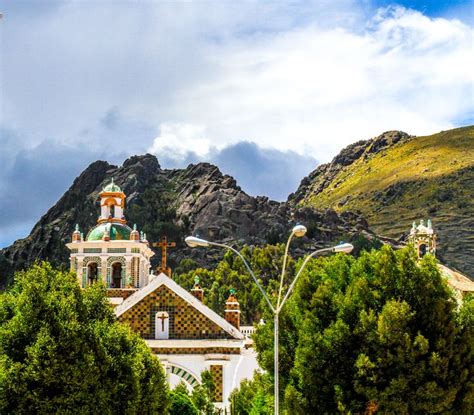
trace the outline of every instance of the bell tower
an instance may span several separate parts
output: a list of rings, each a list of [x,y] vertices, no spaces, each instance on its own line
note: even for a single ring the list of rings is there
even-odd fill
[[[426,226],[424,220],[420,220],[419,226],[414,221],[409,236],[409,242],[413,244],[417,252],[418,258],[422,258],[424,256],[428,253],[434,255],[436,254],[436,234],[433,229],[431,220],[429,218]]]
[[[126,223],[124,216],[125,199],[125,195],[120,188],[120,187],[114,184],[113,177],[111,183],[104,187],[101,193],[99,194],[100,198],[100,203],[101,209],[100,216],[97,223],[112,222],[124,224]]]

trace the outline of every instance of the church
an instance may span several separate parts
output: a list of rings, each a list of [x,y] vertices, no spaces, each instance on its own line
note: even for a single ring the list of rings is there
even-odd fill
[[[220,409],[228,409],[230,392],[237,388],[242,380],[252,378],[254,371],[259,369],[250,337],[255,328],[240,326],[240,306],[235,292],[231,291],[225,305],[224,317],[218,314],[204,304],[204,293],[197,276],[192,290],[188,291],[171,279],[171,270],[166,264],[166,249],[175,245],[164,240],[153,245],[162,249],[161,265],[157,270],[157,276],[151,272],[150,259],[154,254],[144,233],[139,231],[135,225],[131,228],[127,225],[124,215],[126,195],[113,181],[100,192],[100,215],[95,226],[85,236],[77,226],[72,235],[72,242],[68,244],[71,268],[77,275],[79,284],[84,288],[97,281],[102,281],[107,286],[107,294],[119,321],[127,324],[144,339],[150,348],[159,358],[167,374],[168,383],[173,387],[183,380],[190,390],[201,382],[201,372],[209,370],[216,385],[215,404]],[[415,246],[419,259],[429,253],[436,256],[436,234],[430,221],[425,224],[423,219],[418,225],[414,222],[407,241]],[[474,282],[464,275],[439,263],[439,268],[460,304],[466,293],[474,293]]]
[[[194,288],[189,292],[175,282],[171,277],[171,270],[166,265],[166,248],[174,245],[165,240],[154,245],[162,248],[162,262],[157,274],[150,273],[150,259],[154,254],[144,233],[128,226],[124,216],[125,194],[113,181],[100,192],[100,215],[96,224],[85,236],[77,226],[69,244],[71,269],[76,272],[79,283],[83,288],[97,281],[105,282],[108,296],[118,320],[127,324],[144,338],[149,347],[159,358],[167,374],[171,388],[183,380],[190,390],[201,382],[201,372],[209,370],[216,386],[215,405],[222,409],[229,407],[229,396],[233,389],[238,387],[243,379],[252,378],[254,371],[258,369],[255,352],[249,337],[254,328],[240,326],[240,307],[235,291],[231,291],[225,305],[225,316],[219,315],[203,303],[204,293],[196,276]]]

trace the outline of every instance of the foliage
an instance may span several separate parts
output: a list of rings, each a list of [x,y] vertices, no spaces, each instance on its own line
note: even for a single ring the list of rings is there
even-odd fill
[[[363,413],[370,406],[383,413],[471,413],[474,409],[474,372],[473,301],[468,298],[460,311],[433,258],[428,255],[418,263],[411,247],[396,252],[387,246],[378,251],[364,252],[359,259],[341,255],[310,261],[280,319],[280,375],[281,393],[287,413]],[[273,374],[273,328],[271,323],[258,328],[255,339],[261,366]],[[245,387],[238,394],[245,396]]]
[[[170,393],[171,397],[171,402],[170,415],[176,414],[183,415],[192,415],[196,414],[205,415],[215,415],[218,413],[213,405],[215,390],[215,385],[210,371],[206,370],[201,373],[201,384],[194,387],[192,392],[190,395],[185,384],[182,382],[175,387]]]
[[[226,300],[231,287],[237,289],[237,295],[241,308],[241,324],[251,324],[260,320],[263,310],[267,307],[261,293],[241,260],[229,250],[224,255],[223,259],[214,270],[196,269],[183,274],[176,274],[175,278],[178,283],[187,289],[192,289],[195,275],[200,276],[200,284],[205,291],[204,298],[204,303],[217,312],[223,314]],[[284,245],[268,246],[263,247],[256,247],[252,249],[246,246],[242,249],[241,253],[250,265],[262,286],[266,288],[269,297],[275,297],[279,283],[280,273],[284,251]],[[290,258],[288,264],[288,270],[291,275],[294,270],[294,261]]]
[[[231,413],[238,415],[269,415],[273,414],[272,382],[269,375],[256,372],[252,380],[243,380],[239,387],[233,391],[230,396],[230,400],[232,408]]]
[[[202,383],[194,388],[192,393],[191,398],[194,404],[198,409],[201,414],[206,415],[215,415],[216,411],[213,403],[214,399],[215,391],[215,384],[212,377],[210,371],[206,370],[201,373],[201,379]]]
[[[185,385],[181,381],[170,393],[170,400],[171,402],[169,414],[171,415],[198,415],[199,413],[191,398]]]
[[[158,360],[153,356],[143,340],[116,321],[102,285],[96,284],[84,291],[79,288],[74,274],[53,269],[47,262],[16,274],[15,283],[10,289],[0,295],[0,413],[102,413],[106,414],[167,413],[168,395],[164,373]]]

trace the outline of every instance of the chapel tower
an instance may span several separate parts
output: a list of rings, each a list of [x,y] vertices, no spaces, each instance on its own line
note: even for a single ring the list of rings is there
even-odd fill
[[[409,235],[409,242],[413,244],[416,250],[418,257],[421,258],[428,253],[435,255],[436,253],[436,234],[433,229],[431,220],[429,218],[425,227],[424,220],[420,220],[419,225],[416,225],[416,222],[413,222],[412,228]]]
[[[70,257],[71,269],[75,271],[80,284],[83,288],[97,281],[102,281],[107,287],[109,297],[126,298],[138,289],[148,284],[150,268],[150,258],[154,255],[144,234],[138,231],[135,224],[132,230],[126,223],[124,213],[126,196],[118,185],[113,181],[105,186],[99,195],[100,199],[100,215],[95,226],[88,232],[85,239],[77,224],[72,236],[72,242],[66,245],[70,250]]]

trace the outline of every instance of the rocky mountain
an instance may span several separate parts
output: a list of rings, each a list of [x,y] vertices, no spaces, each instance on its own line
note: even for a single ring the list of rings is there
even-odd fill
[[[186,168],[173,170],[162,169],[154,156],[148,155],[130,157],[122,166],[111,165],[105,161],[94,162],[75,180],[72,185],[60,199],[36,224],[28,237],[17,241],[9,247],[0,251],[0,275],[5,276],[38,260],[47,259],[57,266],[68,266],[68,251],[64,244],[69,242],[76,222],[84,233],[95,224],[99,213],[98,196],[101,190],[111,179],[122,188],[127,196],[125,214],[130,225],[135,224],[146,233],[148,241],[157,241],[164,235],[177,242],[177,247],[170,251],[171,266],[177,268],[189,265],[189,257],[200,265],[209,266],[217,262],[224,254],[220,251],[188,249],[183,242],[185,235],[194,234],[217,241],[231,243],[235,245],[275,243],[286,240],[289,231],[295,223],[301,222],[308,226],[308,237],[294,245],[299,253],[342,240],[354,240],[366,242],[374,239],[374,235],[368,228],[367,222],[359,215],[347,211],[339,215],[332,209],[316,210],[310,207],[294,207],[292,203],[279,203],[264,197],[253,197],[246,194],[232,177],[222,174],[217,167],[206,163],[192,164]],[[156,254],[154,265],[160,256]]]
[[[302,181],[297,191],[289,197],[289,203],[296,207],[333,208],[340,214],[347,211],[354,211],[363,215],[377,234],[397,239],[404,240],[414,220],[431,218],[438,235],[438,251],[440,259],[449,265],[474,276],[474,125],[442,132],[430,136],[415,137],[399,131],[390,131],[368,141],[360,141],[347,147],[329,163],[321,165]]]

